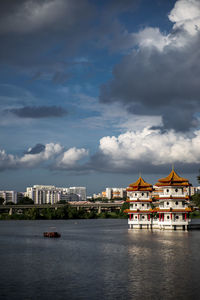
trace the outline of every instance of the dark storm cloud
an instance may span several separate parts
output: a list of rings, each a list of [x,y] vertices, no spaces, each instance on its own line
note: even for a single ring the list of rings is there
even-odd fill
[[[116,165],[109,157],[105,155],[101,152],[97,152],[97,153],[91,156],[89,162],[76,169],[77,173],[84,171],[87,172],[91,172],[95,171],[103,173],[135,174],[143,173],[144,174],[165,174],[169,173],[172,167],[172,164],[168,163],[160,165],[153,165],[150,160],[148,163],[147,161],[143,162],[142,160],[127,160],[125,164],[121,166]],[[197,174],[199,173],[199,164],[195,163],[177,162],[173,164],[180,173]]]
[[[144,174],[167,174],[171,171],[172,165],[171,163],[168,163],[160,165],[153,165],[150,161],[148,162],[140,160],[127,160],[123,166],[119,166],[114,163],[109,157],[100,152],[97,152],[89,158],[89,161],[83,164],[78,164],[71,167],[59,167],[55,164],[52,164],[49,169],[52,171],[57,170],[69,172],[70,174],[77,175],[82,175],[91,173],[96,172],[108,174],[130,174],[137,175],[141,173]],[[181,173],[194,174],[199,174],[199,164],[194,163],[176,162],[174,165],[176,170]]]
[[[179,131],[185,131],[192,127],[197,125],[197,121],[193,115],[200,110],[200,93],[200,37],[199,35],[194,38],[188,38],[188,44],[179,48],[168,45],[162,52],[154,48],[143,48],[124,57],[120,64],[116,65],[113,71],[113,79],[101,87],[100,101],[106,103],[119,102],[123,104],[128,110],[134,114],[143,115],[162,115],[164,128],[168,129],[173,128]]]
[[[7,111],[12,113],[21,118],[43,118],[58,117],[62,117],[67,114],[67,111],[61,107],[53,106],[41,106],[35,107],[28,106],[20,108],[15,108],[8,110]]]
[[[30,148],[27,152],[26,150],[25,154],[34,154],[32,155],[37,154],[43,152],[45,149],[45,145],[41,144],[37,144],[32,148]]]
[[[33,78],[46,78],[51,79],[56,83],[65,81],[69,76],[66,71],[69,66],[67,60],[71,61],[71,58],[79,54],[79,48],[91,35],[91,22],[93,21],[95,14],[94,6],[86,0],[79,0],[75,1],[63,0],[29,1],[31,0],[17,1],[10,1],[4,0],[0,2],[0,65],[8,65],[19,70],[26,70],[29,75]]]
[[[56,83],[63,83],[70,77],[69,70],[72,66],[68,62],[72,62],[72,58],[83,54],[83,48],[88,42],[93,48],[98,40],[100,44],[104,44],[108,45],[111,40],[110,35],[117,30],[115,25],[117,16],[123,12],[131,9],[138,0],[132,1],[128,0],[124,1],[108,1],[103,2],[84,0],[45,0],[47,1],[37,0],[33,1],[29,0],[12,1],[2,0],[0,3],[0,65],[8,65],[19,69],[17,71],[24,70],[33,78],[45,78],[51,79]],[[100,42],[107,34],[106,43]],[[105,17],[105,12],[109,17]],[[46,73],[51,76],[45,76]]]

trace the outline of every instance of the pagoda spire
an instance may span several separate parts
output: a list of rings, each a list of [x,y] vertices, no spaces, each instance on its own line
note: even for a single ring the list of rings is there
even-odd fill
[[[179,176],[175,171],[174,168],[173,168],[169,175],[167,177],[159,179],[157,183],[154,185],[159,186],[190,186],[189,180]]]

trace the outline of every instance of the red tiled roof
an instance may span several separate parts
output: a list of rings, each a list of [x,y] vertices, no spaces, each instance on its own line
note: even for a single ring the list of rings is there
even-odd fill
[[[137,181],[129,185],[129,187],[125,190],[130,191],[152,191],[152,185],[144,181],[142,177],[140,176]]]

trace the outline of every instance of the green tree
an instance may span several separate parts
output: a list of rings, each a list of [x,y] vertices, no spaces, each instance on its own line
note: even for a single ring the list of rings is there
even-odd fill
[[[61,200],[56,203],[60,204],[67,204],[67,201],[65,200]]]
[[[40,217],[39,210],[36,208],[32,208],[30,209],[26,209],[24,213],[24,215],[25,219],[34,220],[39,219]]]
[[[200,194],[197,193],[191,196],[192,203],[193,201],[195,205],[196,206],[200,207]]]
[[[0,197],[0,204],[1,206],[4,202],[6,200],[2,197]]]
[[[130,206],[129,202],[124,202],[120,210],[119,216],[124,218],[128,218],[128,214],[127,214],[124,212],[125,210],[130,208]]]
[[[9,201],[5,203],[7,204],[5,205],[15,205],[15,203],[11,201]]]
[[[198,182],[200,183],[200,169],[199,171],[199,175],[197,177]]]
[[[24,197],[18,201],[18,204],[21,205],[25,205],[34,204],[34,201],[30,198],[26,196],[27,197]]]

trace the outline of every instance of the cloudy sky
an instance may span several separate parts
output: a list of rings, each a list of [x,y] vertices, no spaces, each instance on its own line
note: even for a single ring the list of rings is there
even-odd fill
[[[149,2],[149,0],[27,0],[0,0],[0,7],[0,153],[0,189],[15,189],[23,192],[26,186],[37,184],[54,184],[58,186],[87,186],[88,193],[99,192],[107,186],[125,186],[137,179],[140,172],[147,181],[152,183],[169,173],[173,164],[180,175],[187,177],[195,186],[200,164],[200,0],[157,0]]]

